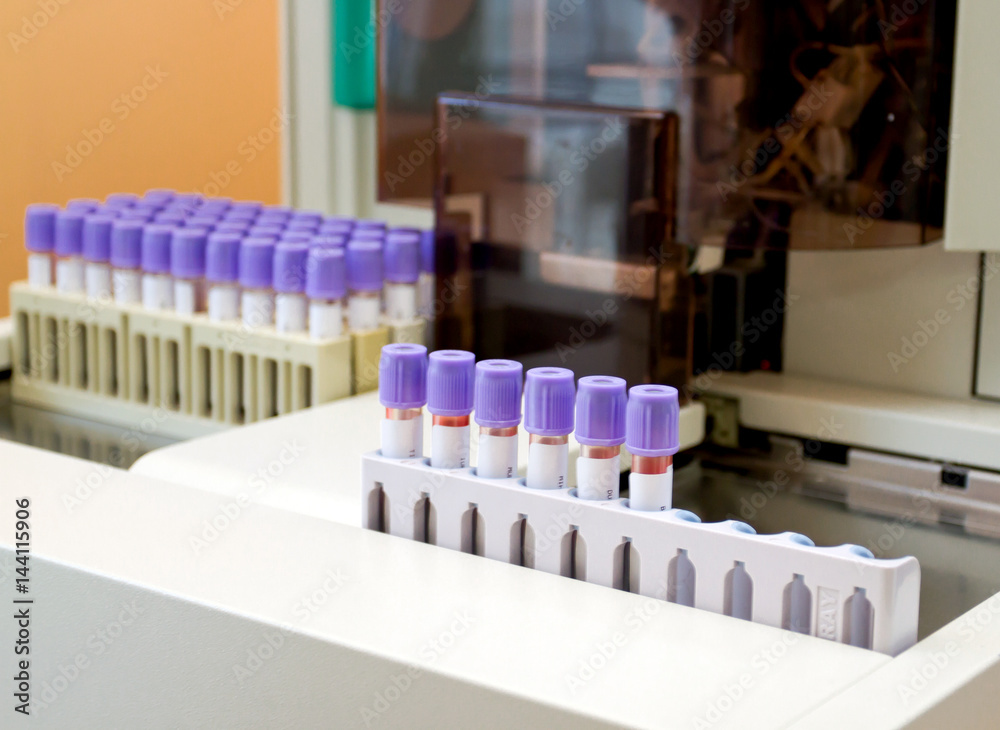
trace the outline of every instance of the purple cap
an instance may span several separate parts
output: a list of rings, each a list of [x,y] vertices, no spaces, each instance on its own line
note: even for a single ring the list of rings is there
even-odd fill
[[[527,372],[525,384],[525,408],[524,427],[529,433],[545,436],[558,436],[567,435],[573,431],[575,391],[574,374],[569,369],[550,367],[532,368]]]
[[[114,218],[118,218],[124,213],[130,212],[131,208],[125,207],[117,208],[106,204],[101,206],[90,215],[100,215]]]
[[[214,216],[209,216],[201,215],[199,210],[199,215],[193,216],[184,223],[186,227],[206,229],[207,230],[213,230],[219,222],[218,218]]]
[[[355,221],[355,229],[378,230],[386,231],[387,227],[386,222],[377,220],[367,219],[362,219]]]
[[[144,227],[142,238],[141,253],[141,267],[145,272],[158,274],[170,272],[170,263],[171,241],[176,227],[156,223]]]
[[[344,248],[347,244],[347,237],[342,235],[328,234],[318,234],[310,239],[310,245],[316,247],[329,247]]]
[[[313,237],[309,232],[294,232],[285,231],[278,238],[279,243],[295,243],[306,244],[310,243]]]
[[[479,362],[476,366],[475,391],[475,420],[481,426],[489,428],[508,428],[518,426],[521,420],[522,386],[523,367],[521,363],[509,360],[492,359]]]
[[[130,269],[139,268],[141,261],[141,244],[144,232],[144,226],[143,221],[118,219],[112,225],[110,260],[112,266],[117,268]]]
[[[175,191],[168,189],[150,189],[145,192],[143,196],[143,200],[152,203],[160,204],[164,205],[172,200],[175,195]]]
[[[222,220],[216,225],[214,230],[217,232],[234,233],[238,233],[242,234],[248,231],[250,227],[250,222],[245,220]]]
[[[276,292],[289,293],[296,293],[304,291],[305,286],[308,245],[304,243],[293,243],[279,242],[275,248],[273,272],[273,287]]]
[[[419,235],[400,233],[391,233],[386,240],[384,250],[385,280],[396,283],[415,283],[419,277],[420,258]]]
[[[427,406],[430,413],[441,416],[465,416],[472,412],[474,403],[475,381],[475,357],[473,353],[459,350],[440,350],[430,354],[427,376]]]
[[[678,391],[673,387],[661,385],[641,385],[630,388],[626,419],[626,447],[632,455],[656,457],[674,455],[679,449],[679,402]]]
[[[318,230],[319,234],[326,235],[342,235],[349,236],[353,230],[353,225],[349,223],[323,223]]]
[[[323,221],[324,217],[323,213],[318,211],[304,210],[297,210],[292,213],[292,221],[303,220],[312,220],[317,222],[317,225]]]
[[[206,247],[206,277],[209,282],[230,283],[237,281],[239,272],[239,254],[242,237],[237,234],[218,232],[208,235]]]
[[[198,212],[203,215],[206,214],[221,215],[228,211],[233,201],[232,198],[220,197],[206,199],[201,205]]]
[[[104,215],[87,215],[84,221],[82,233],[82,248],[83,256],[86,261],[97,263],[107,263],[110,257],[112,224],[116,221],[113,217]]]
[[[181,211],[175,209],[161,212],[155,215],[153,219],[156,223],[174,226],[183,226],[188,217]]]
[[[65,206],[66,210],[83,212],[84,213],[89,213],[98,209],[101,205],[100,200],[89,198],[70,199]]]
[[[292,219],[286,227],[286,230],[296,232],[302,232],[315,233],[319,228],[318,221],[311,220],[307,219],[303,220],[298,220]]]
[[[353,217],[342,215],[331,215],[323,217],[323,225],[348,225],[353,227],[355,219]]]
[[[271,289],[273,280],[275,243],[269,238],[248,237],[242,241],[239,252],[239,281],[242,286],[253,289]]]
[[[175,229],[171,241],[170,261],[172,275],[179,278],[201,278],[205,275],[206,265],[206,252],[208,231],[202,228],[189,228]]]
[[[87,212],[80,210],[63,210],[56,214],[55,225],[55,241],[54,250],[57,256],[76,256],[82,253],[82,234],[84,218]]]
[[[193,211],[199,207],[205,199],[203,195],[196,193],[179,193],[174,196],[170,203],[171,207],[183,209],[189,211]]]
[[[153,215],[161,211],[165,208],[165,204],[156,203],[144,200],[141,200],[133,206],[129,210],[146,214]]]
[[[365,241],[383,242],[387,236],[383,230],[375,229],[353,229],[350,235],[350,240]]]
[[[294,211],[291,207],[282,205],[269,205],[261,207],[261,215],[280,215],[287,218],[293,215]]]
[[[427,349],[420,344],[389,344],[382,348],[379,366],[379,397],[381,404],[387,408],[402,409],[422,408],[427,403]]]
[[[133,208],[133,209],[124,209],[119,217],[120,220],[127,221],[137,221],[143,223],[151,221],[153,216],[149,211],[143,211]]]
[[[351,241],[346,248],[347,266],[347,280],[349,289],[353,291],[372,292],[380,291],[383,287],[383,254],[381,245],[374,242],[363,242]]]
[[[421,271],[428,273],[434,273],[435,269],[435,232],[431,230],[421,232]]]
[[[131,193],[114,193],[106,196],[104,205],[108,207],[119,208],[127,208],[132,206],[139,202],[139,196]]]
[[[55,225],[56,217],[60,210],[57,205],[45,203],[39,203],[27,206],[25,214],[25,246],[27,250],[39,253],[47,253],[53,250],[55,238]]]
[[[262,213],[257,217],[256,222],[259,225],[273,225],[280,226],[283,228],[287,225],[289,218],[287,215],[279,213]]]
[[[576,401],[576,439],[581,445],[596,446],[618,446],[625,442],[625,418],[627,402],[626,381],[618,377],[602,376],[587,376],[579,380]]]
[[[306,293],[310,299],[327,300],[340,300],[346,295],[346,258],[343,250],[336,248],[314,248],[309,251],[307,264]]]
[[[270,224],[263,224],[258,220],[249,230],[249,235],[257,237],[258,236],[262,236],[279,237],[284,231],[284,227],[280,225]]]
[[[247,220],[252,221],[258,218],[259,210],[259,204],[253,204],[242,202],[236,202],[224,213],[224,218],[228,220]]]

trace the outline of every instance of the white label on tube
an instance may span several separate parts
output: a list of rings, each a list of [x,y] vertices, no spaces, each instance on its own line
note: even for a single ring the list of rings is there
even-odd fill
[[[95,300],[105,300],[109,298],[111,294],[111,271],[109,265],[105,263],[100,263],[88,262],[85,269],[86,287],[86,292],[88,297]]]
[[[37,288],[48,287],[52,286],[53,281],[52,274],[52,257],[46,253],[29,253],[28,258],[28,281],[31,286]]]
[[[643,474],[631,473],[629,477],[629,508],[640,511],[664,511],[670,509],[672,504],[672,485],[673,469],[671,465],[664,474]]]
[[[214,321],[230,321],[239,319],[240,303],[239,288],[235,285],[216,284],[211,286],[208,295],[208,310],[210,319]]]
[[[433,318],[434,314],[435,286],[435,278],[434,274],[427,272],[421,272],[418,283],[419,293],[419,303],[418,307],[420,315],[428,319]]]
[[[114,269],[112,272],[113,290],[115,302],[121,304],[136,304],[140,302],[141,294],[141,275],[137,270],[123,269]]]
[[[526,483],[529,488],[542,489],[557,489],[566,487],[568,478],[568,444],[553,444],[529,443],[527,475]]]
[[[431,446],[431,466],[435,468],[451,469],[466,468],[469,464],[470,440],[470,430],[468,426],[458,427],[435,425],[432,427]]]
[[[188,316],[204,310],[204,302],[202,282],[197,280],[175,279],[174,285],[175,310],[177,314]]]
[[[72,257],[70,258],[61,258],[56,260],[56,275],[57,291],[64,293],[80,293],[85,290],[84,273],[84,261],[80,258]]]
[[[270,291],[258,290],[243,290],[241,301],[241,311],[243,324],[251,328],[268,326],[274,323],[274,297]]]
[[[381,426],[381,447],[382,455],[388,458],[404,459],[409,458],[421,458],[423,454],[422,435],[423,437],[422,415],[415,418],[404,420],[395,420],[383,418]]]
[[[517,462],[518,440],[516,436],[500,436],[480,434],[479,438],[478,461],[476,472],[479,477],[492,479],[513,477],[517,475]]]
[[[418,313],[417,300],[417,288],[415,284],[395,283],[387,283],[385,289],[385,306],[387,319],[394,321],[411,321],[416,318]]]
[[[142,278],[142,301],[144,308],[152,310],[174,309],[173,293],[173,282],[169,276],[161,274],[145,274]]]
[[[276,331],[284,333],[293,333],[304,332],[307,327],[307,317],[308,311],[306,298],[300,294],[278,293],[276,297],[275,312]]]
[[[348,298],[348,316],[349,328],[353,331],[365,331],[377,329],[380,325],[380,314],[381,302],[378,296],[354,295]]]
[[[616,458],[596,459],[592,458],[578,457],[577,462],[577,496],[582,499],[593,500],[613,500],[619,497],[620,459]]]
[[[309,328],[310,336],[314,339],[328,339],[342,337],[344,328],[343,317],[343,308],[339,301],[329,302],[316,300],[311,302],[309,306]]]

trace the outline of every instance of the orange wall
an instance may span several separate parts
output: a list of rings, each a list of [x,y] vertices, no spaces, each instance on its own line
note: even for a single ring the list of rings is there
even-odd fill
[[[153,187],[206,191],[236,198],[280,202],[281,138],[271,130],[288,124],[280,105],[278,0],[3,0],[0,8],[0,317],[9,314],[8,284],[24,277],[23,212],[28,203],[45,201],[62,204],[73,197],[102,197],[116,191],[140,192]]]

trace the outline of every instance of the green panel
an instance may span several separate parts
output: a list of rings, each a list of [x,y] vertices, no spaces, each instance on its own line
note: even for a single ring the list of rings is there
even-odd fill
[[[376,32],[374,0],[332,0],[333,37],[334,41],[333,56],[333,99],[336,104],[361,109],[374,109],[376,87],[375,72]]]

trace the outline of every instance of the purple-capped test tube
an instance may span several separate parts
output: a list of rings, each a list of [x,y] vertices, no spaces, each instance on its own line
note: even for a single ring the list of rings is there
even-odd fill
[[[209,231],[199,228],[182,228],[174,231],[171,241],[171,270],[174,286],[174,304],[176,313],[183,316],[190,316],[196,313],[205,311],[206,303],[206,284],[205,279],[207,239]]]
[[[673,456],[679,449],[679,394],[676,388],[663,385],[641,385],[630,388],[626,413],[626,447],[632,455],[632,468],[629,478],[629,508],[641,511],[666,511],[672,506]]]
[[[250,237],[243,240],[239,252],[239,281],[242,288],[241,299],[241,315],[243,324],[252,328],[272,325],[274,320],[274,302],[273,281],[275,242],[271,239]]]
[[[326,339],[342,337],[344,330],[344,298],[346,294],[346,263],[344,250],[338,248],[313,248],[309,250],[307,262],[306,295],[309,299],[309,334],[314,339]]]
[[[273,286],[276,293],[275,300],[275,325],[278,332],[287,333],[298,333],[305,332],[307,328],[308,306],[305,291],[308,245],[304,243],[280,243],[276,245],[274,257]]]
[[[139,196],[131,193],[113,193],[106,196],[104,204],[105,207],[121,209],[126,208],[130,208],[139,202]]]
[[[144,221],[118,219],[112,225],[110,259],[112,270],[112,287],[115,302],[121,304],[138,304],[141,300],[141,244],[144,233]]]
[[[82,240],[84,217],[89,213],[81,206],[80,208],[63,210],[56,215],[55,226],[56,284],[57,290],[64,293],[81,293],[85,291],[84,262],[82,256]]]
[[[176,227],[154,223],[144,227],[141,247],[142,289],[142,301],[144,308],[152,310],[172,310],[174,306],[174,293],[171,275],[171,241]]]
[[[24,236],[25,246],[28,252],[28,284],[34,288],[45,288],[53,285],[53,260],[52,253],[55,241],[55,221],[60,209],[56,204],[39,203],[27,206],[25,214],[25,232]]]
[[[475,420],[479,427],[477,476],[491,479],[516,477],[518,468],[518,427],[521,420],[523,365],[513,360],[491,359],[476,363],[475,400]]]
[[[579,380],[576,398],[576,439],[581,445],[580,455],[577,459],[577,496],[582,499],[593,500],[614,500],[619,496],[621,446],[625,440],[625,419],[627,402],[626,381],[618,377],[602,376],[587,376]]]
[[[541,367],[527,371],[525,386],[524,428],[529,434],[529,447],[526,483],[529,488],[542,489],[559,489],[568,485],[568,438],[574,427],[575,384],[573,372],[565,368]]]
[[[385,308],[387,319],[396,322],[411,322],[418,318],[418,293],[417,289],[420,265],[420,243],[419,234],[398,231],[388,234],[384,246]]]
[[[110,262],[111,236],[114,217],[98,214],[87,216],[84,220],[82,236],[82,249],[85,266],[85,288],[88,298],[100,301],[110,300],[112,289],[112,282]]]
[[[473,411],[475,386],[475,357],[473,353],[459,350],[440,350],[430,354],[427,379],[427,407],[432,416],[431,455],[431,466],[435,468],[455,469],[469,467],[470,441],[470,415]]]
[[[385,414],[381,424],[381,451],[383,456],[396,459],[421,458],[423,454],[422,408],[427,402],[427,372],[428,366],[427,349],[420,344],[390,344],[382,348],[379,366],[379,401],[385,408]]]
[[[381,245],[375,242],[351,241],[346,248],[348,295],[348,323],[351,331],[367,331],[376,329],[380,326],[381,304],[381,296],[383,285],[383,254]]]
[[[208,316],[213,321],[231,321],[240,319],[239,254],[242,238],[238,233],[223,232],[217,231],[208,236],[206,248],[206,277],[208,284]]]

